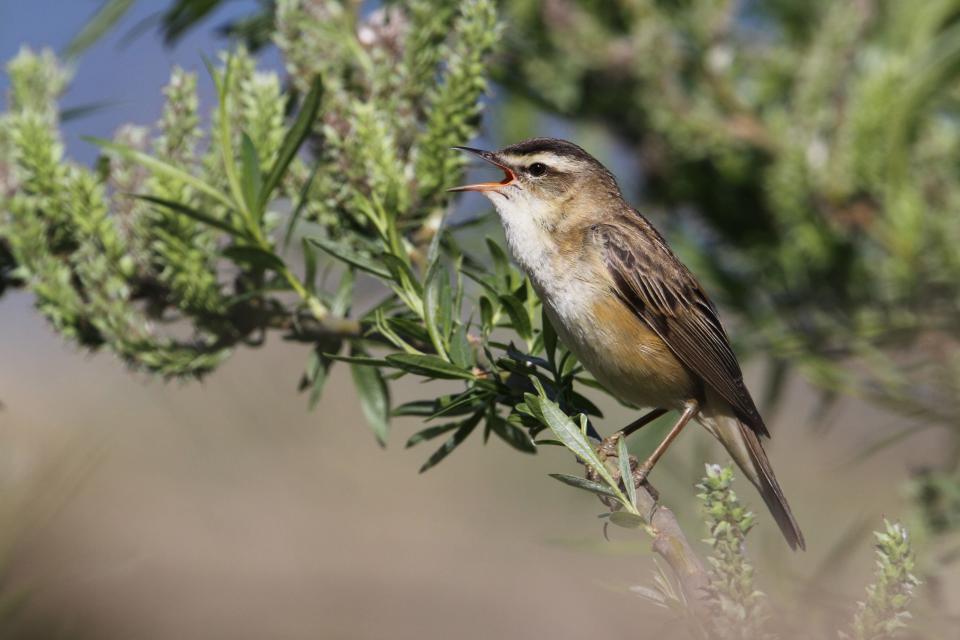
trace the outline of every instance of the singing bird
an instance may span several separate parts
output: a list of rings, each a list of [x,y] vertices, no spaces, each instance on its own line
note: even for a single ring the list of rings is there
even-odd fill
[[[805,547],[804,538],[776,478],[760,439],[770,435],[743,380],[742,373],[715,307],[697,280],[646,218],[627,204],[611,171],[582,148],[568,141],[538,137],[493,152],[464,147],[455,148],[478,156],[504,171],[503,180],[456,187],[453,191],[479,191],[493,202],[503,226],[511,255],[531,281],[558,336],[588,370],[607,389],[626,403],[654,409],[618,433],[622,438],[670,410],[681,411],[679,420],[639,470],[647,475],[691,418],[702,425],[720,441],[761,495],[792,549]]]

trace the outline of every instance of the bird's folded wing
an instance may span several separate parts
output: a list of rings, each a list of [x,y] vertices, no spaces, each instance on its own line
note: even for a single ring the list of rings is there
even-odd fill
[[[743,382],[741,370],[714,306],[704,293],[695,278],[672,253],[650,224],[638,215],[636,220],[628,219],[621,223],[596,225],[593,229],[602,248],[605,262],[615,293],[632,311],[662,339],[679,360],[729,403],[740,419],[760,435],[769,435],[752,399]]]

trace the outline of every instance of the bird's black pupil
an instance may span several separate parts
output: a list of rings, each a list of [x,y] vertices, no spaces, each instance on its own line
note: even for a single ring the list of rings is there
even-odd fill
[[[532,164],[528,167],[528,171],[531,175],[536,176],[542,176],[546,171],[546,166],[542,163],[537,162]]]

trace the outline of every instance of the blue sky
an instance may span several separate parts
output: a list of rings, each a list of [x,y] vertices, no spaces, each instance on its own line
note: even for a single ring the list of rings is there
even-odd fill
[[[82,134],[109,138],[118,125],[128,122],[151,124],[159,117],[162,102],[160,91],[169,76],[170,68],[176,64],[195,71],[203,71],[202,54],[212,55],[227,44],[215,35],[213,27],[235,16],[249,13],[256,5],[255,0],[237,0],[229,3],[171,48],[165,48],[157,31],[152,28],[121,47],[121,42],[133,26],[168,5],[167,0],[139,0],[111,33],[84,53],[76,62],[74,80],[62,103],[65,108],[105,102],[116,103],[108,108],[65,124],[64,129],[69,157],[88,164],[96,157],[96,148],[79,139]],[[100,6],[100,0],[32,0],[28,2],[0,0],[0,58],[5,64],[24,45],[36,48],[48,47],[61,52]],[[201,81],[201,101],[207,111],[213,103],[212,85]],[[0,77],[0,90],[5,96],[8,83],[4,72]],[[276,56],[270,55],[267,60],[276,63]]]

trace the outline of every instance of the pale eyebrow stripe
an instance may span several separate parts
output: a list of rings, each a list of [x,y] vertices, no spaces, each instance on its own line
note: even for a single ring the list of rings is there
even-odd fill
[[[560,171],[572,171],[582,166],[582,162],[578,159],[568,158],[549,152],[542,152],[528,155],[504,154],[504,159],[511,163],[529,165],[539,161],[551,168]]]

